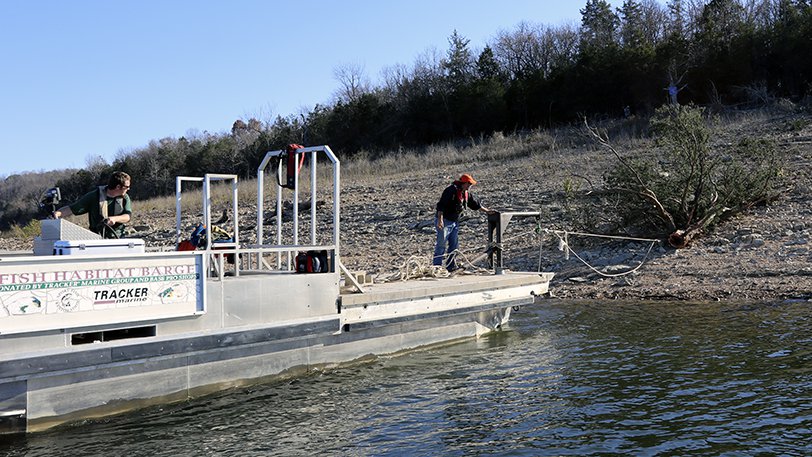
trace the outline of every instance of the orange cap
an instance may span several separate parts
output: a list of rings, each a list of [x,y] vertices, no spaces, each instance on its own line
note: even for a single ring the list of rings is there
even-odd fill
[[[466,182],[471,184],[472,185],[476,184],[478,182],[469,174],[462,174],[459,179],[459,181],[464,183]]]

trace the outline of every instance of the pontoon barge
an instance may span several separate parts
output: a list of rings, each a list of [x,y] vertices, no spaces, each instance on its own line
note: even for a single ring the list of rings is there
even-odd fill
[[[212,183],[231,184],[233,224],[231,241],[216,243],[208,236],[198,250],[182,252],[145,252],[137,240],[120,240],[117,247],[104,240],[78,240],[67,221],[43,221],[43,236],[34,247],[57,246],[48,255],[0,256],[0,434],[42,430],[69,421],[104,416],[155,404],[179,401],[235,386],[352,361],[370,355],[382,355],[480,334],[497,329],[508,321],[513,307],[530,303],[546,292],[552,273],[510,273],[371,285],[355,285],[365,293],[342,293],[339,242],[339,161],[327,145],[295,149],[296,157],[309,156],[311,200],[308,243],[299,243],[298,172],[292,181],[292,244],[282,245],[283,181],[276,182],[276,243],[263,242],[265,169],[273,163],[279,179],[285,150],[268,152],[258,170],[257,244],[243,246],[238,239],[237,176],[209,174],[201,178],[177,177],[177,235],[180,242],[182,187],[192,181],[202,185],[204,222],[211,228]],[[327,245],[317,239],[316,168],[318,155],[324,155],[332,165],[332,231]],[[296,273],[296,255],[305,252],[325,254],[327,261],[315,272]]]

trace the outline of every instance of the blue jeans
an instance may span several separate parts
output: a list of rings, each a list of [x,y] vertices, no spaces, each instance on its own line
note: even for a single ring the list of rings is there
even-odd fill
[[[458,222],[449,221],[445,220],[443,229],[437,229],[437,234],[433,260],[432,264],[438,266],[443,265],[446,253],[448,256],[446,267],[450,272],[457,268],[455,260],[456,254],[451,254],[458,249],[458,239],[459,227]],[[436,219],[435,221],[435,229],[436,227]]]

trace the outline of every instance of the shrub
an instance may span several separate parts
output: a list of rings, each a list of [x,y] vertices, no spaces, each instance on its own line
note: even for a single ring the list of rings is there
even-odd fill
[[[676,236],[672,244],[685,245],[698,233],[716,224],[719,220],[775,197],[775,182],[783,167],[784,155],[772,140],[744,138],[727,151],[711,146],[713,119],[708,119],[703,109],[693,106],[669,105],[658,109],[651,121],[651,128],[658,150],[654,153],[639,157],[622,157],[618,154],[619,163],[606,173],[604,181],[609,193],[619,196],[618,217],[626,223],[655,234]],[[622,198],[631,194],[638,198]]]

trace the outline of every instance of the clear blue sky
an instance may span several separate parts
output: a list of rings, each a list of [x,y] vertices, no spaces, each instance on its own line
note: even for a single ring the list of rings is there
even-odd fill
[[[90,157],[99,156],[111,163],[118,153],[144,147],[152,140],[182,136],[192,131],[218,133],[228,131],[235,120],[253,117],[266,120],[299,112],[329,101],[338,86],[332,71],[341,64],[362,64],[373,85],[377,85],[382,68],[398,64],[411,65],[417,56],[433,47],[445,53],[452,30],[469,39],[471,48],[480,49],[501,30],[513,30],[520,21],[556,25],[566,22],[580,23],[580,10],[587,0],[342,0],[252,1],[96,0],[0,0],[0,157],[0,177],[20,172],[84,167]]]

